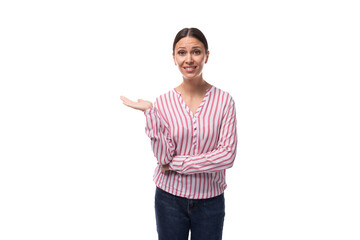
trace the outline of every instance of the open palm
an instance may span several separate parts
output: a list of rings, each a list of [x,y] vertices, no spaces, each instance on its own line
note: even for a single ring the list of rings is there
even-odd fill
[[[138,110],[145,111],[153,107],[153,104],[149,101],[144,100],[140,99],[136,102],[129,99],[123,96],[120,96],[120,98],[123,102],[123,104],[127,106]]]

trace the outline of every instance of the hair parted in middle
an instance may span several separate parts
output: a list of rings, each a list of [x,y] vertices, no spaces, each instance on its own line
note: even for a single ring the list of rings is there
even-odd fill
[[[208,44],[205,36],[199,29],[195,28],[183,28],[183,29],[179,31],[175,37],[173,44],[173,54],[174,56],[175,47],[177,42],[181,39],[185,37],[193,37],[197,39],[201,42],[202,42],[205,48],[205,52],[207,55],[208,51]]]

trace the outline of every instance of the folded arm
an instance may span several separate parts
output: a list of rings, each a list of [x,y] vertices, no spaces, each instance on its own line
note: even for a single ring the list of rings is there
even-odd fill
[[[222,125],[220,129],[220,133],[219,140],[217,147],[213,151],[197,155],[190,156],[174,156],[172,160],[169,165],[169,170],[172,170],[182,174],[190,174],[208,172],[215,172],[223,170],[232,167],[236,155],[237,143],[236,118],[235,104],[232,99],[228,108],[225,113]]]

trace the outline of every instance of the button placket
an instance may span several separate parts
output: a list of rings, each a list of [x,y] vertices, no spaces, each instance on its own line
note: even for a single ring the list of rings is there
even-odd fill
[[[197,148],[198,148],[197,143],[198,125],[197,127],[197,118],[195,115],[193,118],[193,144],[195,152],[196,155],[198,151]]]

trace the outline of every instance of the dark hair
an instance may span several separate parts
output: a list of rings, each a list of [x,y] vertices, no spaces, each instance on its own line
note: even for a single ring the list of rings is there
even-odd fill
[[[175,46],[177,42],[181,39],[185,37],[193,37],[197,39],[202,42],[205,48],[205,53],[208,53],[208,44],[206,38],[202,32],[199,29],[195,28],[185,28],[181,30],[180,30],[175,37],[173,44],[173,56],[174,54]]]

